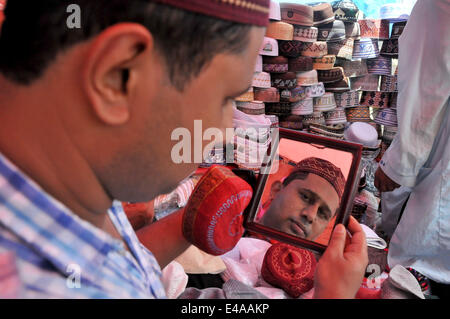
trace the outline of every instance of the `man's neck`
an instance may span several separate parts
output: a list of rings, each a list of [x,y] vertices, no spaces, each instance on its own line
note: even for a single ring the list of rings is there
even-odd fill
[[[30,95],[37,94],[31,98],[22,94],[4,94],[0,92],[1,101],[0,114],[2,121],[0,128],[0,151],[48,193],[61,202],[73,212],[81,218],[117,237],[114,226],[111,230],[111,223],[106,212],[113,202],[104,189],[87,161],[81,154],[59,121],[55,112],[48,112],[49,108],[45,107],[49,95],[42,96],[38,93],[31,91]]]

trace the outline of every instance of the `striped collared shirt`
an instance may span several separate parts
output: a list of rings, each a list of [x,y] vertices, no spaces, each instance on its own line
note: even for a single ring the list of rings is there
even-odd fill
[[[14,296],[22,298],[165,298],[165,292],[161,280],[161,270],[153,254],[140,243],[119,202],[114,202],[108,213],[112,221],[123,240],[116,239],[100,229],[81,219],[61,203],[49,195],[8,160],[0,154],[0,256],[8,256],[8,262],[0,263],[6,274],[0,277],[0,299],[2,287],[14,292]],[[11,275],[18,277],[17,282],[21,287],[11,287]],[[129,246],[129,252],[125,247],[123,241]],[[10,257],[12,251],[14,258]]]

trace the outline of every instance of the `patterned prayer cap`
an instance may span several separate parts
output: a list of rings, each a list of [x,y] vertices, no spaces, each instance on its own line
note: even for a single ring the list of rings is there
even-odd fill
[[[321,177],[328,181],[332,185],[336,191],[341,200],[344,190],[346,181],[341,169],[336,166],[330,162],[326,160],[319,158],[314,157],[310,157],[298,162],[296,166],[295,173],[300,171],[305,172],[312,173]]]
[[[221,19],[244,24],[248,24],[260,26],[267,26],[269,21],[270,0],[149,0],[151,1],[165,4],[176,7],[181,9],[215,17]]]

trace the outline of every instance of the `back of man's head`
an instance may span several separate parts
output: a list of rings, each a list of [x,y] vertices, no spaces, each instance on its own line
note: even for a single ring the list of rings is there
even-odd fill
[[[154,38],[157,48],[166,61],[171,81],[178,89],[182,89],[188,80],[198,74],[204,65],[211,61],[214,56],[220,53],[235,53],[243,50],[248,41],[249,24],[242,24],[184,10],[146,0],[76,0],[27,1],[23,0],[10,0],[5,9],[5,19],[0,37],[0,73],[18,84],[30,84],[41,76],[58,55],[74,45],[92,38],[112,25],[123,22],[132,22],[141,24],[150,30]],[[69,27],[67,22],[71,15],[67,8],[73,4],[78,4],[80,16],[80,27]]]

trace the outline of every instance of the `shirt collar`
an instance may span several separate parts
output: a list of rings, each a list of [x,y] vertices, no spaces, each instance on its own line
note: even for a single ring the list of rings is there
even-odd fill
[[[77,264],[83,271],[83,276],[94,284],[101,275],[100,270],[109,252],[116,250],[123,250],[123,243],[100,229],[81,219],[60,202],[47,193],[0,153],[0,208],[0,222],[33,250],[53,264],[55,268],[66,276],[69,265]],[[133,253],[138,255],[139,264],[143,267],[145,262],[141,257],[142,253],[135,242],[136,236],[125,216],[119,216],[125,214],[115,204],[114,209],[109,211],[110,216],[120,235],[124,237]]]

